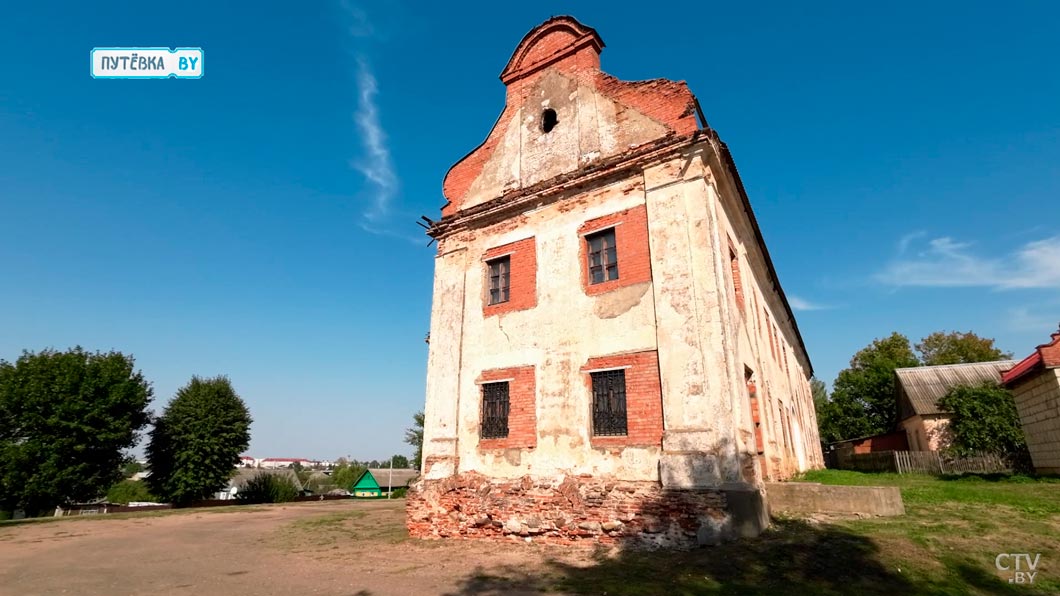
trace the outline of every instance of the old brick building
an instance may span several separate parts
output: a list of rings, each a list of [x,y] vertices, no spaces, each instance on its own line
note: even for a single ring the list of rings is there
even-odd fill
[[[707,127],[686,83],[663,80],[623,82],[600,71],[601,37],[571,17],[555,17],[535,28],[523,38],[500,76],[506,88],[505,108],[485,141],[450,169],[443,184],[447,203],[428,233],[438,241],[428,365],[423,477],[408,500],[408,526],[415,537],[464,536],[613,541],[627,538],[661,544],[692,544],[757,533],[764,523],[761,482],[823,465],[810,391],[811,365],[732,159],[715,132]]]

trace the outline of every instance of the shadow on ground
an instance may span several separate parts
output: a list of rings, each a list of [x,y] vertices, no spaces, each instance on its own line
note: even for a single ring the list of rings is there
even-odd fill
[[[536,576],[514,567],[477,572],[463,580],[458,590],[450,595],[495,595],[530,592],[564,592],[568,593],[649,596],[663,595],[682,596],[724,594],[896,595],[936,595],[967,594],[970,586],[984,594],[1011,595],[1027,593],[1018,588],[1002,583],[997,577],[965,560],[944,563],[946,577],[913,579],[897,568],[885,566],[879,559],[879,547],[869,538],[855,534],[839,526],[795,520],[774,520],[773,526],[759,538],[688,551],[596,550],[588,563],[580,565],[551,559]]]

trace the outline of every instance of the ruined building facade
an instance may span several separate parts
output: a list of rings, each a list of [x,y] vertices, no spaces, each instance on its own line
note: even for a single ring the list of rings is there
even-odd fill
[[[555,17],[532,30],[518,46],[500,77],[507,90],[505,108],[485,141],[451,168],[444,181],[445,206],[428,233],[438,241],[429,347],[422,478],[408,500],[408,527],[414,537],[515,537],[534,540],[638,540],[658,544],[692,544],[757,533],[766,522],[762,482],[823,465],[809,382],[812,367],[729,152],[713,130],[706,126],[687,84],[665,80],[624,82],[600,71],[601,36],[570,17]]]

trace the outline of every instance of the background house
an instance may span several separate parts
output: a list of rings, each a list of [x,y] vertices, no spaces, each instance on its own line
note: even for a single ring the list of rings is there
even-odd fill
[[[376,497],[385,495],[401,488],[407,488],[418,475],[416,470],[404,469],[374,468],[365,470],[354,484],[350,491],[354,497]]]
[[[1033,466],[1038,474],[1060,474],[1060,330],[1052,334],[1050,342],[1036,347],[1036,351],[1002,374],[1002,384],[1012,392],[1020,418]]]
[[[895,370],[899,428],[906,432],[909,449],[915,451],[939,451],[949,446],[952,440],[948,425],[953,414],[938,407],[938,400],[945,396],[953,387],[978,385],[987,381],[1001,383],[1001,373],[1014,365],[1014,361],[1007,360],[994,362],[901,368]]]
[[[236,498],[240,490],[244,488],[247,482],[259,474],[270,474],[288,478],[292,483],[301,495],[303,488],[294,470],[290,469],[270,469],[238,468],[230,480],[226,488],[216,494],[214,498],[224,500]]]

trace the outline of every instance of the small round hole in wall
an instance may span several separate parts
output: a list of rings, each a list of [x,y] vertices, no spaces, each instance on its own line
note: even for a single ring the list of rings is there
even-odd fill
[[[545,133],[549,133],[555,127],[558,122],[558,118],[555,110],[548,108],[543,111],[542,118],[542,129]]]

